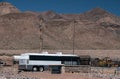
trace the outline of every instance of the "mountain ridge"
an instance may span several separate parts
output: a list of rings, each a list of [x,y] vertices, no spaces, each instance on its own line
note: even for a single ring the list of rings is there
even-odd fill
[[[39,12],[31,12],[33,11],[22,12],[15,8],[15,11],[10,11],[7,13],[2,14],[0,17],[0,49],[41,49],[39,48],[54,50],[60,50],[58,49],[66,50],[73,49],[73,39],[74,39],[74,45],[76,46],[74,46],[76,50],[87,50],[91,49],[92,50],[97,50],[97,49],[101,50],[116,49],[120,49],[120,17],[116,16],[109,12],[100,8],[95,8],[84,13],[80,14],[60,14],[53,11]],[[73,33],[75,36],[75,38],[74,38],[73,37]],[[8,5],[12,6],[14,5],[10,4]],[[12,9],[10,8],[9,8],[10,10]],[[7,9],[8,11],[8,6]],[[0,8],[1,10],[1,6]],[[75,27],[75,31],[74,29]]]

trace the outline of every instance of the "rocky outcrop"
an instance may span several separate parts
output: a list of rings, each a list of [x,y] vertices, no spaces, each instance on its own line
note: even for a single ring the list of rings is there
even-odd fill
[[[0,5],[0,15],[2,15],[12,13],[19,13],[20,11],[14,6],[7,2],[1,2]]]

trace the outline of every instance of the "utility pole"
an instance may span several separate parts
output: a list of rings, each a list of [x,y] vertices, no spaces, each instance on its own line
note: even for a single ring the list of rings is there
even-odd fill
[[[43,50],[43,34],[44,28],[43,30],[44,27],[43,22],[43,18],[40,22],[41,24],[39,26],[40,30],[39,28],[40,34],[40,52],[44,51]]]
[[[76,21],[74,19],[73,22],[73,55],[74,55],[75,43],[75,25]]]
[[[40,31],[40,52],[44,51],[43,50],[43,30],[41,26]]]

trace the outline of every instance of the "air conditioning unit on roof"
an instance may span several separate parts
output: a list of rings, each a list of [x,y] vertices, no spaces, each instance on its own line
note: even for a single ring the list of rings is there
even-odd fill
[[[48,52],[41,52],[44,54],[48,54]]]
[[[58,52],[55,54],[62,55],[62,52]]]

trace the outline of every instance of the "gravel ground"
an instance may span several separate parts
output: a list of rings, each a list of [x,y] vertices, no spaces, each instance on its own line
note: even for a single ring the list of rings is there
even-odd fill
[[[18,74],[18,72],[17,68],[11,67],[4,67],[0,68],[0,79],[39,79],[34,77],[29,77],[29,75],[27,76],[20,74]]]
[[[10,67],[6,67],[0,68],[0,79],[120,79],[120,75],[118,74],[114,74],[113,70],[115,69],[113,68],[107,69],[103,68],[105,69],[101,68],[103,69],[99,68],[93,68],[91,69],[91,73],[69,73],[55,74],[51,74],[51,73],[50,71],[38,72],[34,72],[30,71],[32,72],[26,72],[28,71],[24,72],[25,71],[18,73],[18,71],[17,66],[14,66]],[[109,71],[109,73],[107,72],[105,71]]]
[[[12,75],[8,73],[0,73],[0,79],[38,79],[36,78],[30,77],[26,77],[26,76],[15,74],[17,75]]]
[[[108,68],[109,69],[99,68],[93,68],[91,73],[69,73],[55,74],[51,74],[51,72],[22,72],[18,74],[18,71],[17,66],[13,66],[11,67],[6,67],[0,68],[0,79],[120,79],[120,75],[118,74],[114,74],[114,69],[112,70]],[[120,54],[120,52],[119,54],[120,50],[75,50],[75,54],[82,55],[92,55],[94,57],[103,57],[108,56],[112,58],[112,57],[119,58]],[[0,50],[0,55],[1,53],[0,59],[6,60],[8,62],[6,63],[10,63],[7,65],[11,65],[11,63],[10,62],[12,57],[10,56],[14,54],[19,54],[25,52],[39,52],[39,50],[6,50],[8,51],[4,50]],[[71,50],[65,50],[61,51],[60,49],[61,52],[70,53],[71,53]],[[48,51],[52,53],[56,51],[55,50],[51,51],[53,50]]]

